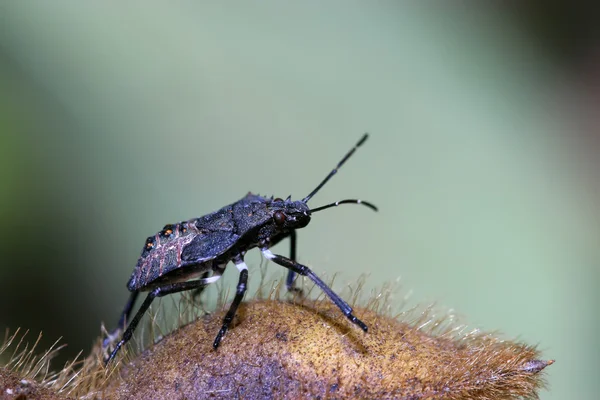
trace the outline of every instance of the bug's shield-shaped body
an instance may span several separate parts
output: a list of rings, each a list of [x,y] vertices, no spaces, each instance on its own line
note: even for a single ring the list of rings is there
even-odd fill
[[[272,229],[273,214],[279,210],[294,207],[295,202],[270,199],[249,193],[239,201],[205,216],[171,225],[166,225],[160,232],[148,238],[127,286],[130,291],[146,291],[168,282],[174,282],[191,279],[215,268],[219,268],[232,259],[233,255],[242,253],[261,244],[269,247],[287,235],[285,228]],[[310,219],[307,214],[303,217]]]
[[[343,204],[362,204],[376,211],[376,207],[370,203],[355,199],[348,199],[310,209],[307,203],[329,180],[367,138],[365,134],[318,186],[303,199],[297,201],[268,198],[250,193],[238,201],[202,217],[165,226],[160,232],[148,238],[127,286],[132,293],[123,310],[116,329],[107,335],[102,347],[108,350],[120,334],[122,328],[126,330],[106,360],[106,364],[113,359],[121,347],[130,340],[139,322],[155,298],[191,290],[200,290],[219,279],[228,263],[232,260],[239,272],[239,278],[234,299],[213,344],[216,349],[231,323],[247,289],[248,268],[243,259],[246,252],[257,246],[268,260],[289,269],[286,285],[292,291],[296,274],[309,278],[332,300],[349,320],[366,332],[368,326],[352,314],[352,307],[323,282],[309,267],[296,262],[296,230],[308,226],[312,213]],[[269,248],[286,237],[290,238],[290,257],[271,253]],[[128,320],[138,295],[143,291],[149,292],[132,320]]]

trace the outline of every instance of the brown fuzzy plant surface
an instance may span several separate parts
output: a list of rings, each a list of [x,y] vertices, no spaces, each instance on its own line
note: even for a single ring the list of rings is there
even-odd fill
[[[17,334],[8,338],[0,350],[5,353],[12,348],[13,355],[7,365],[0,367],[0,399],[325,399],[396,399],[411,400],[430,399],[469,400],[535,399],[543,383],[542,370],[554,361],[543,361],[535,348],[520,343],[502,340],[491,334],[465,332],[466,328],[453,325],[447,317],[437,320],[428,312],[404,313],[394,317],[378,310],[383,308],[377,299],[365,307],[355,307],[355,313],[370,327],[367,334],[355,328],[328,299],[287,301],[273,295],[268,299],[243,302],[233,324],[217,351],[212,348],[215,332],[219,331],[226,308],[199,318],[169,334],[137,355],[130,351],[105,368],[99,343],[85,360],[67,365],[63,371],[53,374],[46,370],[54,349],[37,358],[21,344],[21,350],[15,350]]]

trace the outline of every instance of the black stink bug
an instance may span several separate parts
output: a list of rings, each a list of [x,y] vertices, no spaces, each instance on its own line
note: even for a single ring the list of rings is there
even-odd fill
[[[246,291],[248,272],[243,256],[248,250],[258,247],[266,258],[288,269],[286,284],[288,290],[295,290],[294,281],[296,273],[308,277],[333,301],[350,321],[366,332],[368,326],[352,314],[352,308],[307,267],[296,262],[296,230],[305,227],[310,221],[312,213],[343,204],[361,204],[378,211],[373,204],[355,199],[347,199],[311,209],[306,204],[329,180],[367,138],[369,134],[365,134],[314,190],[302,200],[294,201],[290,199],[268,198],[249,193],[240,200],[208,215],[164,227],[161,231],[147,239],[127,286],[131,294],[123,310],[116,329],[104,340],[103,346],[105,350],[116,340],[122,329],[127,328],[106,361],[107,364],[114,358],[121,347],[130,340],[140,320],[154,299],[169,294],[202,288],[220,278],[229,262],[233,261],[240,273],[235,297],[224,319],[223,324],[212,345],[216,349],[227,330]],[[268,249],[288,236],[291,243],[290,258],[274,254]],[[147,296],[131,322],[129,318],[137,296],[141,291],[149,291]]]

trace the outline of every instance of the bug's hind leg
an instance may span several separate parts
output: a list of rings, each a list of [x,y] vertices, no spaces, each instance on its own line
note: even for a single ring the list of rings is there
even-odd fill
[[[122,312],[117,325],[115,329],[108,333],[107,337],[103,340],[102,349],[105,350],[111,346],[116,340],[120,336],[121,332],[125,329],[127,322],[129,318],[135,302],[139,294],[139,291],[135,291],[131,293],[131,294]]]
[[[155,298],[164,296],[169,294],[196,289],[214,282],[220,278],[220,274],[204,279],[168,284],[155,288],[150,292],[129,324],[122,337],[108,358],[105,362],[106,365],[113,359],[114,359],[120,348],[130,340],[135,330],[141,319]]]
[[[245,294],[247,288],[248,270],[247,266],[243,260],[240,258],[236,260],[233,261],[240,272],[239,280],[236,291],[235,297],[227,313],[224,318],[222,326],[213,343],[213,348],[216,349],[219,345],[223,337],[227,331]]]

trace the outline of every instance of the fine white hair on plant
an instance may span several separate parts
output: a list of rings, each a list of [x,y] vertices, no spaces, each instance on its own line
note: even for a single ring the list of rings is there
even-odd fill
[[[456,315],[435,305],[407,307],[406,301],[395,302],[400,286],[398,280],[364,294],[364,288],[368,277],[364,276],[345,288],[369,323],[377,329],[358,335],[338,313],[328,298],[310,296],[311,285],[304,287],[304,295],[288,295],[282,273],[269,278],[261,268],[259,288],[254,298],[244,302],[240,316],[245,322],[235,325],[218,351],[211,349],[210,336],[226,310],[229,288],[220,285],[218,292],[219,303],[213,303],[208,312],[200,300],[191,295],[167,302],[152,311],[137,336],[137,345],[126,346],[125,356],[105,369],[100,338],[87,358],[71,361],[60,371],[52,372],[48,364],[60,347],[57,343],[39,356],[35,356],[36,343],[28,345],[19,331],[7,336],[0,348],[0,356],[11,354],[5,368],[26,380],[31,387],[38,385],[57,394],[82,399],[105,398],[116,399],[133,389],[138,396],[150,395],[144,380],[151,376],[155,383],[153,398],[173,398],[172,389],[187,390],[188,397],[198,396],[192,387],[217,397],[231,395],[233,384],[251,390],[253,384],[244,380],[248,376],[259,374],[264,381],[298,394],[347,396],[391,398],[409,395],[435,397],[440,389],[448,399],[495,400],[510,398],[536,398],[537,389],[543,386],[542,370],[554,362],[541,360],[535,348],[487,334],[457,323]],[[177,371],[174,375],[188,376],[191,364],[200,372],[192,386],[178,386],[176,376],[170,382],[164,370]],[[420,373],[411,377],[403,362],[419,366]],[[352,383],[360,370],[359,378],[371,383],[362,386]],[[168,305],[178,313],[177,318],[169,319]],[[372,381],[372,372],[389,378]],[[235,347],[240,339],[251,346]],[[142,358],[132,348],[145,351]],[[208,389],[205,382],[213,382],[216,386]],[[213,377],[212,381],[202,378],[204,373]],[[304,364],[313,366],[305,371],[301,369]],[[311,375],[314,370],[323,371],[317,376]],[[186,353],[174,357],[184,347]],[[333,277],[326,280],[333,287]]]

